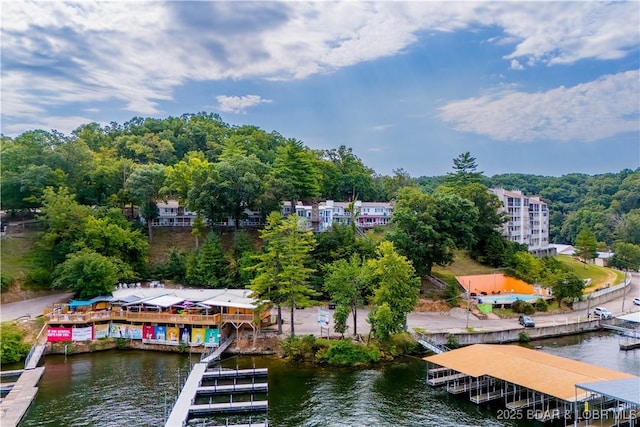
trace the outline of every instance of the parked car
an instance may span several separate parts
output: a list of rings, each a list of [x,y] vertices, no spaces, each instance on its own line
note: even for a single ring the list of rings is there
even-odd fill
[[[640,306],[640,297],[637,297],[633,298],[633,304],[636,305]]]
[[[607,308],[603,307],[595,307],[594,310],[594,315],[601,318],[602,319],[609,319],[613,317],[613,315]]]
[[[519,322],[522,326],[527,327],[535,327],[535,323],[533,319],[530,316],[521,314],[519,317]]]

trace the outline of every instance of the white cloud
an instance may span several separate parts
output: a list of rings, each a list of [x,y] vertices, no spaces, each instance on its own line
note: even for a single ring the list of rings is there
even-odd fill
[[[511,59],[510,68],[513,70],[523,70],[524,68],[524,67],[518,60],[514,59],[512,61]]]
[[[208,81],[255,78],[283,80],[297,79],[351,65],[401,53],[420,38],[436,31],[452,32],[480,26],[502,28],[505,36],[494,39],[493,43],[516,47],[505,58],[505,67],[565,64],[588,58],[613,59],[622,57],[638,45],[638,2],[448,2],[238,2],[194,2],[88,1],[77,2],[42,2],[20,1],[2,2],[3,116],[32,118],[50,106],[65,107],[77,102],[92,103],[115,101],[134,113],[151,115],[159,113],[159,101],[172,100],[176,89],[188,81]],[[237,19],[251,19],[254,8],[261,13],[250,25],[224,25],[222,16]]]
[[[96,122],[96,120],[81,116],[44,116],[39,118],[27,119],[18,123],[3,123],[3,133],[10,135],[14,134],[17,135],[29,130],[37,129],[50,130],[56,130],[70,136],[72,131],[76,129],[80,126],[89,123]],[[108,123],[98,123],[102,126],[106,126]]]
[[[489,94],[484,96],[451,102],[439,109],[441,119],[453,125],[456,130],[487,136],[496,140],[513,141],[553,140],[560,141],[591,141],[609,137],[626,132],[640,132],[640,107],[638,96],[640,92],[640,70],[635,70],[617,74],[605,76],[597,80],[567,88],[561,87],[546,92],[528,93],[509,90]]]
[[[262,98],[257,95],[246,95],[242,97],[221,95],[216,97],[218,104],[218,109],[223,112],[230,112],[236,114],[244,114],[248,108],[261,104],[273,102],[271,100]]]
[[[368,129],[368,130],[376,132],[384,131],[393,127],[395,125],[391,124],[383,124],[379,125],[370,126]]]

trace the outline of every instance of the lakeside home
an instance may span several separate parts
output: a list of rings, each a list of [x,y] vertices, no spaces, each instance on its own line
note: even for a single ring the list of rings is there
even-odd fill
[[[65,304],[56,304],[44,313],[47,330],[47,342],[78,341],[90,341],[108,337],[141,340],[144,344],[183,345],[210,347],[217,346],[221,339],[245,330],[254,334],[259,329],[270,324],[269,308],[259,306],[256,300],[250,297],[251,290],[241,289],[166,289],[159,282],[151,282],[148,288],[139,284],[119,285],[111,296],[97,297],[87,301],[71,301]]]

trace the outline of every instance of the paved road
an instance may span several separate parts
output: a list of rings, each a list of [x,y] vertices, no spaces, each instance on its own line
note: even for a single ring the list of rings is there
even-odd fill
[[[447,312],[415,312],[409,313],[407,322],[409,329],[420,328],[430,332],[440,332],[444,331],[453,332],[464,331],[467,325],[477,331],[487,331],[511,329],[519,326],[517,319],[494,319],[482,320],[470,314],[467,322],[466,310],[457,308]],[[294,314],[295,330],[296,335],[302,335],[309,334],[320,335],[320,328],[318,324],[318,307],[295,310]],[[587,315],[587,309],[564,314],[551,314],[547,315],[538,313],[534,316],[537,326],[543,326],[575,322],[580,319],[584,320]],[[640,311],[640,306],[634,306],[631,300],[635,297],[640,297],[640,273],[632,273],[632,286],[627,289],[624,305],[624,313],[636,312]],[[367,309],[359,309],[357,317],[357,332],[362,335],[368,334],[370,329],[369,325],[366,320],[368,313]],[[601,305],[606,307],[616,315],[623,314],[622,307],[623,298],[621,297]],[[283,331],[286,334],[290,332],[290,311],[283,307],[282,314],[284,320]],[[353,320],[349,316],[347,334],[353,333]],[[333,320],[331,320],[331,331],[333,335]],[[589,311],[594,311],[592,306]]]
[[[467,326],[484,331],[511,329],[519,326],[516,319],[497,319],[481,320],[472,315],[467,316],[464,309],[457,308],[447,312],[413,312],[408,314],[408,328],[421,328],[429,332],[451,331],[463,331]],[[53,303],[67,301],[71,298],[72,294],[67,293],[51,295],[23,301],[0,305],[1,321],[13,320],[24,316],[37,316],[42,314],[45,308],[51,307]],[[295,335],[302,335],[309,334],[320,335],[320,328],[318,324],[318,308],[309,308],[295,311]],[[587,314],[587,309],[565,314],[544,315],[537,313],[534,317],[538,326],[577,321],[580,317],[584,319]],[[640,273],[632,273],[632,285],[625,296],[624,309],[625,313],[640,311],[640,306],[634,306],[631,300],[635,297],[640,297]],[[368,334],[370,329],[367,320],[368,309],[358,309],[357,333],[364,335]],[[622,297],[603,304],[616,315],[622,314]],[[290,311],[284,307],[282,313],[284,321],[283,332],[288,334],[290,330]],[[350,316],[348,323],[348,334],[353,333],[353,322]],[[333,334],[333,323],[330,328]]]
[[[51,308],[54,303],[67,301],[74,295],[71,293],[58,293],[41,297],[0,305],[0,321],[4,322],[17,319],[23,317],[36,317],[43,314],[44,308]]]

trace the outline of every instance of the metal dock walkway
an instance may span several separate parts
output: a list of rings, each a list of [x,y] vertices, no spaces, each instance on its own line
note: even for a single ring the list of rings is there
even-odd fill
[[[197,388],[196,393],[198,395],[230,394],[237,393],[262,392],[266,392],[268,389],[268,383],[250,383],[248,384],[237,384],[225,385],[203,386]]]
[[[0,403],[0,424],[3,427],[13,427],[17,426],[28,409],[38,390],[37,385],[46,368],[40,367],[35,369],[25,370],[20,377],[6,397]]]
[[[194,414],[223,413],[251,412],[256,411],[266,411],[268,407],[268,401],[264,400],[264,401],[231,402],[219,403],[199,404],[191,405],[189,408],[189,413]]]
[[[228,378],[246,378],[263,376],[267,376],[268,372],[268,368],[257,368],[259,369],[252,368],[254,369],[244,369],[240,370],[236,369],[218,369],[206,371],[203,375],[203,379]]]
[[[231,397],[229,402],[219,403],[193,404],[197,395],[213,395],[241,393],[265,393],[268,389],[268,383],[264,382],[257,383],[237,384],[235,380],[239,378],[251,378],[267,376],[268,369],[215,369],[207,372],[208,362],[199,362],[194,365],[179,395],[165,424],[166,427],[174,427],[185,426],[190,415],[198,415],[218,413],[259,412],[268,410],[268,400],[253,401],[253,394],[250,401],[234,401]],[[225,380],[233,379],[235,384],[217,385],[218,379]],[[204,379],[209,380],[215,380],[216,384],[212,386],[201,386]],[[261,423],[252,425],[266,425]]]

